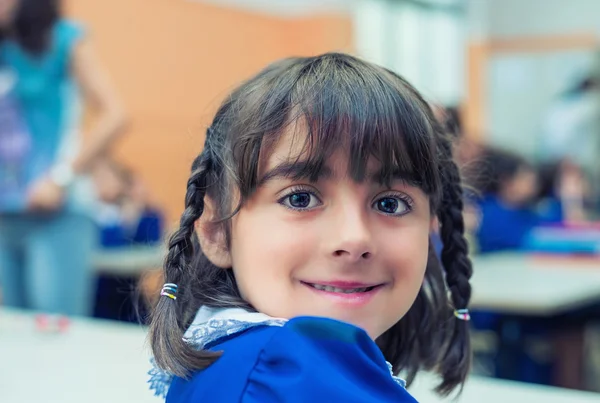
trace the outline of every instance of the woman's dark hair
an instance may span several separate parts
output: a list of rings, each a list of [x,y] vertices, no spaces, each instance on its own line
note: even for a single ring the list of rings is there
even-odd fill
[[[34,55],[38,55],[44,52],[50,44],[51,38],[52,28],[60,17],[60,0],[18,0],[13,22],[10,25],[8,32],[0,32],[0,42],[9,37],[22,47],[26,51]]]
[[[392,363],[395,373],[407,370],[409,382],[420,369],[435,370],[443,377],[437,391],[445,395],[465,381],[471,362],[468,323],[453,317],[453,309],[467,308],[471,293],[469,279],[472,273],[464,233],[462,191],[458,168],[453,161],[451,141],[435,118],[430,107],[410,84],[392,72],[345,54],[330,53],[314,57],[285,59],[271,65],[246,82],[225,99],[207,132],[204,150],[193,162],[180,227],[171,237],[165,264],[165,281],[180,285],[176,302],[161,297],[153,313],[149,337],[157,363],[162,368],[180,377],[188,377],[192,371],[205,368],[218,359],[219,353],[194,350],[183,341],[183,335],[200,306],[253,308],[239,295],[233,271],[215,267],[203,254],[194,231],[194,224],[203,214],[205,196],[215,203],[218,217],[214,225],[221,225],[229,241],[229,219],[257,189],[259,166],[269,154],[287,125],[301,119],[309,131],[305,140],[306,170],[301,176],[316,177],[330,155],[341,145],[347,146],[350,175],[357,180],[363,179],[369,157],[376,158],[386,170],[382,179],[387,182],[398,172],[408,175],[429,197],[432,211],[438,216],[443,247],[440,263],[431,247],[424,282],[414,304],[401,320],[376,340],[386,359]],[[240,200],[239,205],[230,205],[231,199]]]

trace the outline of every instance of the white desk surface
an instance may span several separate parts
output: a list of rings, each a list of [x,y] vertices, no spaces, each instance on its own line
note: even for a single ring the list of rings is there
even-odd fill
[[[148,352],[145,342],[146,331],[138,326],[98,320],[74,320],[66,334],[44,334],[34,331],[34,316],[0,309],[0,355],[3,361],[0,372],[0,402],[57,403],[85,402],[90,403],[122,402],[131,403],[156,403],[162,401],[150,393],[147,386]],[[596,394],[473,377],[466,384],[463,394],[455,403],[600,403],[600,394]],[[444,401],[428,390],[435,384],[428,375],[421,376],[410,390],[420,403],[452,402],[451,398]]]
[[[55,403],[98,402],[158,403],[160,399],[154,397],[147,387],[148,353],[145,342],[145,330],[138,326],[114,322],[82,319],[73,321],[66,334],[46,334],[35,331],[35,317],[0,309],[0,355],[2,362],[0,373],[0,402]]]
[[[473,260],[474,272],[472,280],[473,294],[471,302],[471,308],[486,309],[507,313],[544,316],[562,313],[572,309],[600,302],[600,262],[594,263],[560,259],[552,262],[531,256],[515,254],[497,254],[477,257]]]

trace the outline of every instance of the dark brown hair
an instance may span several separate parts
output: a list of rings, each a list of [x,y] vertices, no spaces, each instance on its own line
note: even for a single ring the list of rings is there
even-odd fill
[[[192,371],[205,368],[218,359],[219,353],[191,349],[181,338],[200,306],[252,308],[239,294],[233,271],[216,267],[204,256],[194,232],[194,223],[202,216],[206,196],[216,203],[219,219],[216,225],[222,225],[228,235],[229,219],[254,192],[259,182],[258,168],[287,125],[301,118],[309,129],[304,148],[308,158],[303,176],[315,177],[337,146],[347,145],[350,174],[357,180],[362,180],[370,156],[376,158],[386,170],[383,180],[388,180],[399,170],[429,196],[431,208],[439,219],[441,237],[444,244],[440,264],[431,247],[424,283],[411,309],[401,320],[376,340],[386,359],[393,364],[394,372],[407,371],[409,383],[420,369],[436,370],[443,379],[437,390],[445,395],[464,382],[469,369],[471,357],[467,322],[453,318],[453,310],[468,307],[471,291],[469,281],[472,271],[464,235],[462,191],[458,169],[452,159],[451,142],[434,118],[431,108],[411,85],[394,73],[351,56],[335,52],[314,57],[285,59],[269,66],[235,90],[222,104],[207,132],[204,149],[193,163],[179,229],[171,237],[165,265],[165,281],[179,285],[177,302],[162,297],[154,309],[149,337],[159,367],[181,377],[188,377]],[[240,204],[231,206],[232,191],[239,195]]]
[[[0,43],[5,39],[10,38],[14,40],[22,49],[31,54],[37,56],[46,51],[51,42],[51,37],[52,29],[59,19],[61,14],[60,0],[18,0],[13,20],[8,29],[0,30]]]

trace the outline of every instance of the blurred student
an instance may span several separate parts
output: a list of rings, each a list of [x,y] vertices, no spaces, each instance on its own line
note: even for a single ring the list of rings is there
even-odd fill
[[[538,210],[551,221],[565,223],[578,223],[586,221],[588,217],[587,211],[590,206],[591,186],[584,172],[579,166],[568,159],[564,159],[556,161],[547,162],[541,165],[539,169],[539,177],[540,183],[538,199],[541,201]]]
[[[526,237],[530,230],[540,223],[540,218],[534,208],[534,202],[538,187],[538,181],[536,171],[527,161],[515,154],[506,151],[495,149],[488,149],[483,156],[479,164],[481,168],[481,176],[485,181],[480,182],[481,199],[478,204],[480,220],[476,233],[478,248],[481,253],[521,248]]]
[[[124,125],[124,112],[107,76],[95,55],[82,27],[62,18],[58,0],[1,0],[0,5],[0,74],[2,81],[0,96],[0,278],[4,304],[11,306],[67,314],[85,315],[91,312],[93,284],[91,253],[96,245],[97,229],[91,217],[92,204],[90,182],[83,178],[93,161],[114,142]],[[81,135],[78,109],[81,94],[85,104],[96,108],[97,117],[86,136]]]
[[[151,201],[143,181],[126,167],[111,158],[104,158],[95,164],[92,173],[99,200],[95,218],[100,230],[101,247],[107,252],[115,248],[124,248],[145,245],[156,245],[161,241],[163,230],[163,215],[160,209]],[[99,275],[93,316],[100,318],[136,322],[145,316],[146,305],[138,301],[138,294],[136,290],[140,281],[139,290],[144,298],[155,293],[148,293],[155,283],[160,277],[161,272],[152,271],[150,266],[147,272],[139,276],[127,276]]]
[[[106,248],[158,243],[161,239],[163,222],[162,212],[151,202],[144,183],[141,179],[124,166],[109,158],[104,158],[96,163],[92,171],[94,182],[100,201],[95,218],[101,233],[101,246]]]

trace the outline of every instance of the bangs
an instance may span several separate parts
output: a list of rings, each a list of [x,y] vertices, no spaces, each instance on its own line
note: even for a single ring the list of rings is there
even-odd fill
[[[336,151],[343,150],[347,158],[348,174],[356,181],[364,181],[369,174],[367,165],[374,160],[378,163],[378,181],[387,185],[399,178],[422,189],[435,203],[440,193],[440,187],[433,118],[428,106],[411,86],[400,78],[381,68],[341,54],[328,54],[320,57],[288,60],[272,78],[269,88],[260,94],[254,93],[255,118],[246,122],[246,135],[240,137],[233,160],[239,161],[238,170],[242,194],[252,191],[260,181],[258,165],[264,163],[287,128],[293,125],[303,130],[293,130],[293,142],[302,142],[301,151],[296,158],[303,168],[290,173],[290,177],[317,179],[325,168],[328,160]],[[262,73],[264,78],[278,69],[276,65]]]

